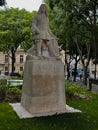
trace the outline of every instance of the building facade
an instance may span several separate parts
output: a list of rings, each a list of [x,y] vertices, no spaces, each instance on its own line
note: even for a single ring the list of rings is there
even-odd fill
[[[12,61],[10,57],[11,55],[11,53],[9,53],[9,55],[6,53],[0,52],[0,75],[2,72],[5,73],[7,75],[11,73],[12,67]],[[26,60],[27,53],[19,46],[17,49],[15,56],[16,57],[15,62],[15,73],[21,73],[19,72],[24,70],[24,64]],[[94,77],[95,67],[95,66],[92,61],[91,59],[89,66],[88,67],[90,71],[90,77]],[[66,69],[65,58],[65,52],[63,51],[61,51],[60,54],[61,59],[63,62],[65,66]],[[77,69],[83,69],[83,67],[81,61],[78,63]],[[96,74],[98,78],[98,65],[96,65]],[[71,63],[71,67],[73,70],[74,64],[74,62]],[[67,59],[69,57],[68,55]]]
[[[96,71],[96,78],[98,78],[98,64],[94,65],[96,64],[93,64],[93,62],[91,59],[88,67],[89,71],[89,76],[93,78],[94,78],[95,74],[95,69]],[[67,70],[66,69],[67,67],[65,61],[65,51],[63,50],[60,52],[61,58],[65,66],[65,75],[67,75]],[[70,69],[72,72],[72,69],[74,69],[74,67],[75,61],[73,60],[71,60],[71,63],[70,61],[70,57],[67,53],[66,55],[67,61],[70,62]],[[81,60],[80,60],[77,66],[77,70],[83,70],[83,66]]]
[[[9,53],[9,55],[6,53],[0,52],[0,73],[2,73],[2,72],[6,74],[4,75],[7,75],[11,73],[12,67],[12,61],[10,55],[11,57],[11,53]],[[24,70],[24,65],[26,58],[27,54],[28,53],[24,52],[24,50],[19,46],[15,54],[15,72],[17,73],[21,73],[19,72]]]

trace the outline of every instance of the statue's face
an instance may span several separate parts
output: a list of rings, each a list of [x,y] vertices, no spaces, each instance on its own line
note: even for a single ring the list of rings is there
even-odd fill
[[[41,8],[41,12],[44,13],[45,13],[46,9],[45,5],[42,5]]]

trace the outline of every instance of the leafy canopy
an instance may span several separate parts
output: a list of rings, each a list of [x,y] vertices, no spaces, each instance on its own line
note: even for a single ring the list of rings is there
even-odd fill
[[[26,49],[30,47],[29,46],[31,45],[31,34],[30,29],[32,21],[33,18],[35,13],[34,12],[32,13],[29,12],[24,9],[20,10],[17,7],[16,9],[13,8],[9,9],[8,9],[0,11],[0,40],[1,38],[0,47],[0,51],[9,51],[13,46],[16,50],[17,48],[20,44],[24,45],[25,50]]]

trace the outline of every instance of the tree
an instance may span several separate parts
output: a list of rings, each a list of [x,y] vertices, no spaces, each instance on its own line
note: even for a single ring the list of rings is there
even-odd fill
[[[98,16],[97,17],[96,11],[98,8],[98,2],[97,0],[91,1],[93,0],[89,1],[84,1],[86,0],[82,1],[79,1],[81,2],[76,4],[73,12],[76,12],[72,15],[74,16],[73,19],[76,20],[72,23],[78,28],[74,29],[78,31],[73,32],[76,33],[74,37],[74,40],[77,47],[77,49],[79,53],[80,58],[83,66],[84,72],[84,83],[87,84],[87,70],[89,63],[90,59],[94,57],[96,57],[96,51],[95,47],[96,49],[96,44],[98,41],[96,41],[96,31],[95,33],[96,27],[96,22],[97,22],[96,20]],[[95,52],[95,53],[91,53],[94,52]]]
[[[75,52],[76,52],[76,48],[74,47],[74,43],[73,45],[71,39],[69,42],[69,38],[65,35],[67,35],[66,32],[67,29],[65,25],[66,25],[66,19],[67,21],[66,16],[66,12],[62,9],[64,8],[65,10],[65,5],[64,3],[61,9],[59,6],[59,1],[57,2],[58,1],[52,1],[48,0],[47,3],[48,1],[49,7],[48,5],[49,10],[50,26],[53,31],[58,38],[58,41],[60,48],[64,50],[65,52],[65,61],[67,68],[67,75],[68,73],[67,78],[68,80],[70,77],[70,64],[73,59],[75,59],[76,62],[76,60],[75,56],[76,56]],[[75,73],[74,71],[75,75],[77,70],[77,65],[75,65]],[[68,60],[66,54],[66,53],[70,55],[69,57],[70,57],[70,61],[68,57]],[[74,74],[75,78],[74,76],[74,80],[75,82],[76,77]],[[73,51],[69,51],[72,49]],[[75,48],[74,51],[73,48],[74,48]],[[55,3],[56,2],[56,5]]]
[[[54,13],[55,7],[57,7],[58,5],[59,10],[62,10],[60,15],[58,14],[57,13],[58,17],[57,17],[60,24],[62,24],[63,27],[58,30],[57,33],[59,30],[59,37],[61,36],[60,41],[62,41],[62,38],[64,42],[62,42],[64,47],[67,49],[69,49],[70,46],[71,48],[70,44],[72,44],[76,46],[78,54],[82,62],[82,63],[84,70],[84,83],[87,84],[87,68],[89,64],[89,62],[92,56],[92,49],[94,41],[94,37],[96,36],[95,32],[93,28],[95,24],[94,23],[95,19],[98,17],[96,14],[96,10],[98,9],[98,1],[96,0],[92,1],[92,0],[73,0],[69,0],[63,1],[65,0],[58,1],[54,0],[51,4],[51,0],[46,0],[51,8],[51,9]],[[70,48],[71,51],[71,49],[73,50],[75,49]],[[74,55],[76,52],[74,50]],[[93,55],[95,55],[94,52]],[[55,24],[57,23],[56,21]],[[62,34],[60,34],[61,33],[62,31]],[[96,18],[94,18],[95,16]],[[55,17],[54,18],[55,20]]]
[[[15,67],[14,69],[15,59],[15,53],[19,45],[21,45],[25,47],[25,49],[29,48],[31,45],[32,44],[31,39],[31,35],[30,31],[31,23],[35,13],[31,13],[23,9],[24,10],[14,9],[13,8],[9,9],[0,11],[0,41],[1,39],[0,46],[0,51],[4,51],[9,53],[9,51],[11,52],[11,56],[10,56],[12,60],[12,73],[14,73]]]

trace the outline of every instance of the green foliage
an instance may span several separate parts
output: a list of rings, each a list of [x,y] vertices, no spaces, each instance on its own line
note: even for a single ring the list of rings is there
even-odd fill
[[[69,54],[72,55],[76,54],[78,49],[79,49],[81,50],[82,58],[85,57],[85,58],[90,57],[92,57],[90,56],[95,54],[90,54],[95,51],[92,51],[92,47],[94,50],[94,43],[93,45],[94,39],[93,35],[98,35],[98,34],[94,33],[94,29],[97,30],[93,27],[95,26],[98,19],[98,14],[97,16],[96,11],[98,8],[98,2],[97,0],[93,1],[79,0],[59,0],[61,1],[56,0],[52,1],[53,0],[45,0],[49,5],[51,10],[50,13],[51,14],[52,14],[51,20],[55,23],[53,24],[56,28],[57,26],[57,30],[55,30],[55,32],[57,35],[59,39],[60,44],[62,44],[62,48],[65,50],[69,50]],[[88,53],[88,47],[89,45],[91,50],[89,56],[87,55]],[[78,39],[78,44],[79,48],[77,46],[75,43],[75,39]],[[94,22],[95,20],[95,24]],[[59,26],[59,30],[58,28]],[[77,47],[77,49],[75,48]]]
[[[23,9],[24,10],[22,10],[12,8],[10,9],[5,10],[1,11],[0,12],[0,32],[1,46],[0,48],[4,51],[9,51],[13,46],[16,50],[17,48],[20,44],[24,42],[26,43],[30,42],[31,44],[31,36],[30,29],[32,21],[33,18],[35,13],[31,13]]]
[[[88,100],[67,100],[67,104],[73,107],[82,111],[82,113],[68,113],[57,115],[50,116],[44,117],[29,118],[25,119],[19,119],[15,112],[9,104],[5,103],[0,104],[0,129],[3,130],[19,130],[17,129],[24,130],[97,130],[98,128],[98,95],[84,90],[82,91],[85,91],[85,95],[86,94],[90,93],[88,94],[93,98],[91,98]],[[67,83],[67,86],[70,86],[70,83]],[[76,87],[75,84],[74,87]]]
[[[6,87],[7,83],[7,79],[0,79],[0,86],[3,85],[5,85]]]
[[[19,102],[21,98],[21,86],[15,87],[13,87],[7,86],[10,85],[10,83],[7,85],[7,83],[6,79],[1,79],[0,82],[0,102]]]
[[[98,41],[97,36],[98,35],[97,31],[96,31],[98,27],[97,28],[98,17],[97,13],[98,7],[98,2],[97,0],[93,1],[89,0],[62,0],[58,1],[54,0],[55,1],[49,0],[44,0],[49,4],[51,12],[50,13],[52,16],[52,25],[58,29],[56,30],[55,28],[55,33],[59,39],[59,44],[60,44],[62,49],[69,54],[72,59],[75,59],[74,56],[79,56],[80,59],[82,63],[84,71],[84,75],[83,79],[86,86],[87,82],[87,77],[86,72],[87,74],[87,69],[86,69],[88,66],[91,58],[92,58],[96,57],[98,53],[97,46]],[[86,63],[85,61],[86,58]],[[66,60],[65,61],[66,63]]]
[[[0,51],[3,51],[9,53],[9,50],[11,53],[10,57],[12,61],[12,73],[14,73],[15,56],[15,53],[17,49],[20,46],[18,45],[22,45],[22,48],[26,50],[30,48],[32,46],[31,35],[30,29],[33,17],[34,17],[35,13],[36,12],[31,13],[25,10],[26,9],[19,10],[18,8],[14,9],[15,8],[9,8],[11,9],[1,10],[0,13]]]
[[[7,94],[12,94],[10,93],[17,94],[21,94],[21,90],[16,87],[8,87]]]
[[[1,86],[0,84],[0,102],[3,102],[6,96],[6,86],[2,84]]]
[[[67,82],[66,83],[66,93],[67,99],[71,99],[70,98],[75,100],[78,99],[90,99],[91,98],[91,94],[86,90],[83,88],[79,88],[81,87],[77,86],[74,84]]]
[[[19,102],[21,98],[21,90],[19,88],[15,87],[8,87],[6,94],[6,96],[5,101],[8,102],[15,102],[13,103],[18,102]]]
[[[7,80],[5,79],[0,79],[0,102],[3,102],[6,96],[6,92],[7,86],[6,87],[7,83]]]

